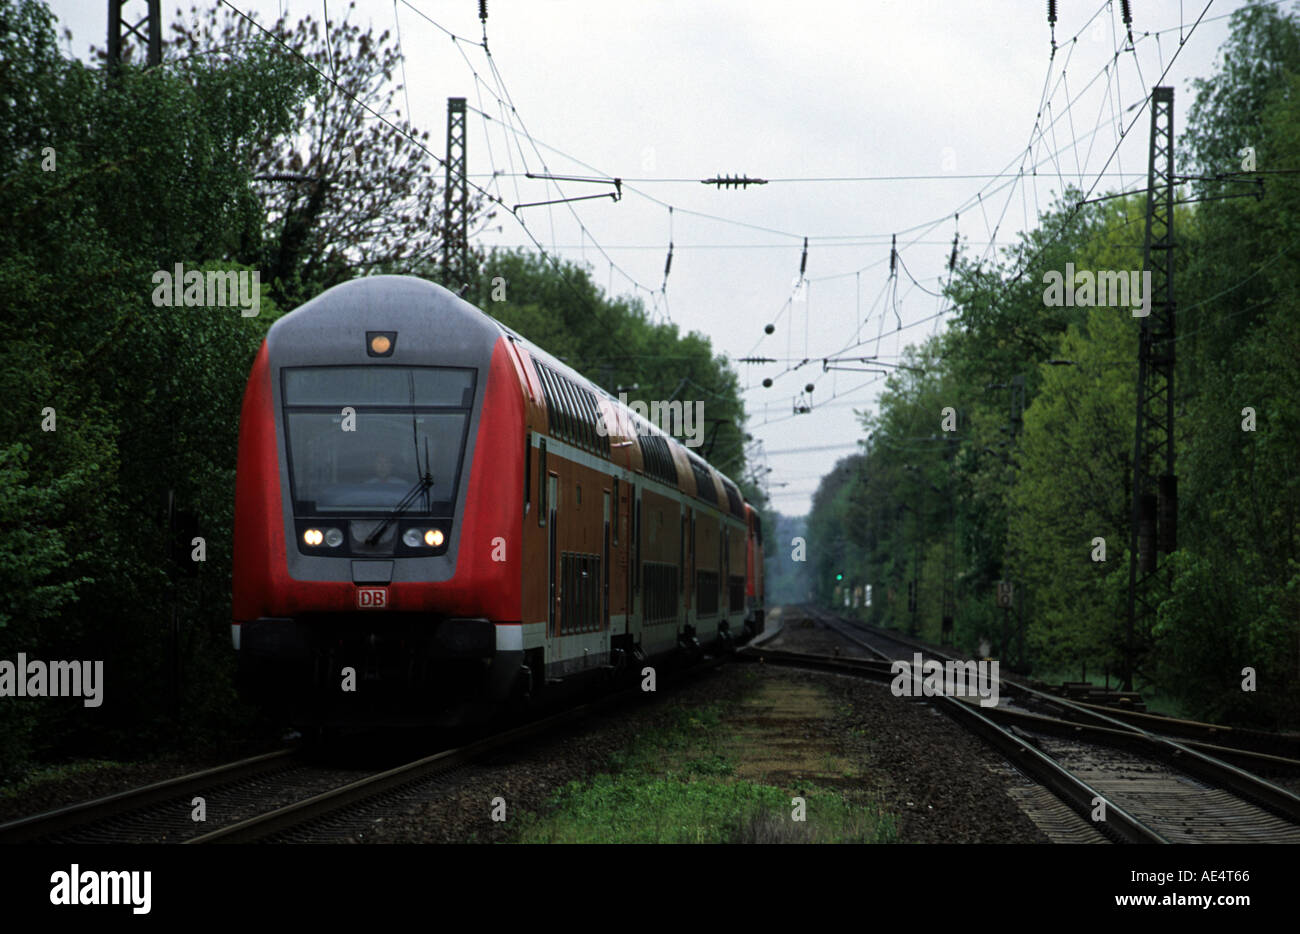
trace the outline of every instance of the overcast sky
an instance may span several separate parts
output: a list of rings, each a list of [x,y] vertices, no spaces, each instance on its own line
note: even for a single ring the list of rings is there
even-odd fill
[[[1176,132],[1185,126],[1191,78],[1210,75],[1235,0],[1208,3],[1204,0],[1134,1],[1134,48],[1127,48],[1118,0],[1060,0],[1055,58],[1043,0],[873,0],[795,4],[785,0],[610,0],[489,0],[487,35],[499,82],[482,50],[477,0],[357,0],[352,20],[401,33],[411,116],[441,152],[449,95],[500,118],[502,87],[515,107],[515,132],[470,113],[468,150],[471,178],[513,204],[608,191],[608,186],[572,183],[557,186],[508,176],[526,171],[627,178],[622,199],[520,209],[517,215],[547,250],[590,265],[595,280],[615,293],[638,293],[657,316],[708,336],[717,354],[779,358],[774,365],[738,365],[758,467],[767,466],[773,504],[788,515],[806,513],[819,478],[863,436],[855,409],[872,409],[883,377],[822,369],[822,358],[846,350],[894,363],[903,347],[945,326],[938,292],[955,231],[975,256],[1009,244],[1068,182],[1099,192],[1144,185],[1150,112],[1137,107],[1158,79],[1175,87]],[[107,3],[102,0],[52,0],[52,10],[73,32],[72,54],[105,44]],[[279,13],[344,16],[342,0],[231,0],[268,25]],[[503,211],[486,243],[532,245],[517,219]],[[723,174],[772,179],[763,187],[720,191],[697,181]],[[892,234],[898,234],[897,309],[890,303],[889,254]],[[810,414],[792,414],[797,395],[814,383]],[[670,234],[675,246],[665,299],[660,290]],[[807,286],[796,292],[804,237],[808,237]],[[164,23],[172,20],[176,4],[164,2]],[[429,20],[467,40],[456,43]]]

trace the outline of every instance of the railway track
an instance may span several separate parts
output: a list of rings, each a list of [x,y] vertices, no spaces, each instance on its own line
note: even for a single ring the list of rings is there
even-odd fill
[[[287,749],[17,820],[0,826],[0,843],[171,843],[194,844],[265,841],[312,842],[365,826],[376,816],[426,792],[459,769],[508,748],[541,737],[594,712],[600,700],[383,770],[330,767],[309,763],[295,750]],[[193,821],[193,798],[205,799],[206,821]]]
[[[197,833],[192,801],[200,796],[215,807],[240,807],[249,796],[263,793],[290,780],[306,768],[293,747],[228,763],[126,791],[81,802],[0,824],[0,843],[129,842],[171,842]]]
[[[641,696],[637,685],[473,741],[382,770],[323,766],[306,761],[296,749],[288,748],[1,824],[0,843],[142,843],[321,842],[368,828],[374,819],[427,795],[457,771],[512,748],[543,738],[583,719]],[[698,674],[722,664],[722,658],[708,658],[679,676]],[[207,820],[195,822],[193,799],[203,797]]]
[[[1073,702],[1003,679],[996,706],[980,706],[977,700],[941,694],[931,698],[946,712],[1000,750],[1012,764],[1036,780],[1108,838],[1118,842],[1300,842],[1300,797],[1258,775],[1258,771],[1300,772],[1300,761],[1291,758],[1163,735],[1113,715],[1113,710]],[[871,657],[863,658],[820,656],[764,648],[746,650],[745,657],[891,682],[897,677],[891,663],[900,659],[911,661],[915,652],[944,662],[950,658],[913,642],[869,630],[821,610],[806,610],[813,618]],[[1152,725],[1166,718],[1143,714],[1144,722]],[[1171,720],[1187,729],[1206,726]],[[1046,716],[1040,709],[1049,708],[1059,716]]]
[[[1300,767],[1300,736],[1229,727],[1146,712],[1073,700],[1020,681],[1003,678],[1001,695],[1014,698],[1018,707],[1051,711],[1058,717],[1080,723],[1093,723],[1119,729],[1128,727],[1173,741],[1185,741],[1190,748],[1229,759],[1242,766],[1267,771],[1275,769],[1290,773]],[[922,642],[819,611],[823,619],[829,615],[843,637],[845,628],[866,635],[875,647],[884,644],[898,647],[885,653],[891,659],[909,658],[916,650],[942,661],[959,660],[955,656]]]

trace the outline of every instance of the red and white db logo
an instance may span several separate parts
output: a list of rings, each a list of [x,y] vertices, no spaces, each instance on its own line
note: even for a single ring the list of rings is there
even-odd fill
[[[357,589],[357,603],[359,609],[384,609],[387,605],[387,589],[383,587],[362,587]]]

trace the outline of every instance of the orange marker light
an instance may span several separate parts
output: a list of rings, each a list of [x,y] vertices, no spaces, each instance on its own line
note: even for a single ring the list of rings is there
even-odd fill
[[[387,354],[391,347],[391,341],[386,335],[376,335],[371,340],[371,350],[376,354]]]

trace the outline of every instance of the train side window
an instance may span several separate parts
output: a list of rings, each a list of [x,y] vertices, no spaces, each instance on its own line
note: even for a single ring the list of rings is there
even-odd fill
[[[598,412],[596,408],[593,395],[585,387],[577,386],[576,390],[584,410],[584,418],[585,432],[590,449],[594,452],[599,450],[599,443],[600,437],[597,430]]]
[[[546,526],[548,505],[547,498],[547,462],[546,439],[542,438],[539,442],[539,450],[538,457],[539,463],[538,470],[539,486],[538,491],[539,507],[538,516],[539,526]]]
[[[571,381],[566,379],[566,388],[569,394],[570,401],[574,414],[574,428],[575,434],[574,443],[584,449],[588,448],[586,433],[586,418],[579,396],[578,387]]]
[[[571,382],[570,386],[579,414],[579,427],[581,444],[585,449],[594,450],[595,446],[594,439],[594,422],[592,418],[592,414],[589,410],[587,394],[583,388]]]
[[[568,408],[561,387],[561,377],[548,367],[543,369],[551,397],[547,403],[552,409],[551,433],[566,439],[570,433],[570,426]]]
[[[567,417],[567,436],[565,440],[576,446],[580,446],[579,433],[579,414],[575,400],[571,394],[569,381],[564,376],[557,376],[558,389],[562,399],[562,405]]]
[[[547,410],[547,430],[552,434],[557,434],[560,426],[560,418],[555,397],[549,376],[548,369],[540,363],[536,363],[536,369],[543,393]]]

